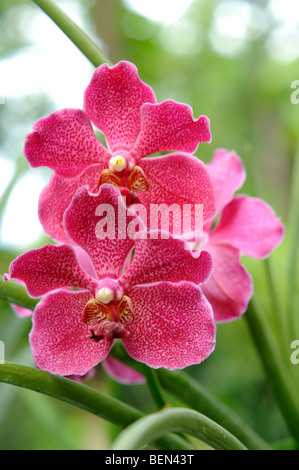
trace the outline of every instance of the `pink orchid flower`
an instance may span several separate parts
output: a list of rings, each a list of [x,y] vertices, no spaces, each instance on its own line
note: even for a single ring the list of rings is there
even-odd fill
[[[144,383],[145,379],[143,375],[116,359],[108,356],[101,364],[108,375],[119,383],[126,384],[137,384]],[[89,272],[92,266],[89,257],[78,247],[73,247],[75,253],[78,261],[81,267],[84,266],[84,271]],[[33,313],[32,309],[25,308],[11,303],[11,307],[19,318],[31,317]],[[95,373],[95,368],[92,368],[88,373],[82,376],[72,375],[66,377],[72,380],[76,381],[80,383],[93,377]],[[6,279],[5,275],[4,279]]]
[[[136,236],[136,226],[142,226],[142,221],[125,208],[123,200],[117,187],[103,184],[97,194],[91,194],[86,187],[79,188],[64,216],[64,225],[68,237],[89,255],[96,277],[90,276],[79,264],[72,245],[48,245],[21,255],[11,263],[9,277],[25,283],[29,295],[42,298],[36,307],[33,316],[33,325],[30,335],[32,354],[37,367],[61,375],[83,375],[107,357],[116,339],[121,339],[128,354],[136,360],[155,368],[162,367],[170,369],[181,368],[203,361],[212,353],[215,343],[215,324],[211,307],[203,295],[199,286],[209,278],[212,267],[211,256],[204,250],[197,259],[193,257],[191,251],[186,250],[184,242],[177,239],[150,238],[147,230],[139,231],[147,236]],[[123,237],[116,216],[114,221],[113,236],[109,232],[99,240],[97,229],[99,221],[98,208],[108,204],[117,213],[121,201],[126,212],[127,237]],[[124,267],[134,247],[134,258],[125,273]]]
[[[213,159],[207,166],[213,181],[215,192],[217,208],[217,214],[220,218],[216,226],[212,228],[212,221],[204,226],[204,242],[202,247],[212,255],[213,263],[212,275],[206,284],[202,286],[202,290],[212,306],[216,322],[227,322],[240,317],[246,310],[250,299],[253,293],[253,285],[251,277],[242,265],[240,259],[243,254],[255,258],[265,258],[282,242],[284,235],[284,227],[279,218],[277,218],[271,207],[261,199],[244,195],[232,196],[243,184],[246,177],[245,171],[241,160],[235,153],[221,149],[215,152]]]
[[[203,204],[203,220],[208,221],[215,213],[215,203],[211,180],[205,167],[199,159],[191,155],[197,148],[200,142],[210,143],[211,139],[208,117],[202,115],[195,121],[192,116],[192,109],[187,105],[168,100],[158,104],[154,93],[150,86],[140,80],[136,67],[130,62],[122,61],[110,68],[105,64],[96,69],[84,96],[84,110],[72,109],[64,109],[39,120],[33,127],[33,132],[27,136],[24,151],[29,163],[32,167],[45,166],[50,168],[55,172],[41,195],[39,205],[39,217],[46,233],[56,241],[69,242],[63,229],[63,214],[69,205],[76,190],[83,185],[88,185],[90,191],[96,193],[101,184],[108,183],[123,189],[128,198],[141,203],[148,209],[151,204],[179,204]],[[95,136],[92,124],[104,134],[108,148],[104,147]],[[159,157],[144,158],[166,151],[171,153]],[[191,222],[194,226],[194,211]]]

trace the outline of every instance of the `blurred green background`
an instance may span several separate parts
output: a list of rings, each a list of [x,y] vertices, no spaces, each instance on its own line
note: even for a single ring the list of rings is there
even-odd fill
[[[299,78],[299,3],[295,0],[265,0],[247,1],[215,0],[173,1],[69,0],[56,2],[97,42],[113,63],[125,59],[136,63],[141,79],[152,86],[159,102],[169,98],[189,104],[193,109],[195,118],[204,113],[210,118],[213,140],[210,145],[201,144],[196,154],[205,162],[210,161],[214,150],[221,147],[236,151],[242,158],[247,172],[247,181],[240,192],[262,197],[273,207],[288,229],[291,206],[291,185],[294,159],[298,142],[299,106],[291,102],[291,84]],[[81,107],[84,92],[94,68],[47,17],[30,1],[0,0],[0,103],[0,148],[0,244],[0,272],[6,272],[10,261],[18,254],[30,248],[43,245],[47,240],[43,234],[37,218],[37,197],[52,173],[46,169],[29,169],[23,154],[24,139],[36,120],[62,107]],[[269,385],[244,317],[233,323],[218,326],[216,351],[204,363],[187,369],[202,384],[233,409],[267,440],[271,442],[287,438],[288,432]],[[118,430],[113,426],[86,413],[42,395],[0,384],[0,449],[106,449]],[[17,318],[8,304],[0,302],[0,340],[5,343],[5,360],[32,365],[28,343],[31,320]],[[99,365],[94,377],[86,382],[147,412],[156,410],[145,385],[123,386],[113,381]],[[288,242],[287,238],[270,258],[278,295],[282,305],[286,305],[288,294],[287,270]],[[270,307],[265,263],[244,258],[244,263],[254,278],[256,297],[266,309]],[[298,376],[299,366],[292,367]]]

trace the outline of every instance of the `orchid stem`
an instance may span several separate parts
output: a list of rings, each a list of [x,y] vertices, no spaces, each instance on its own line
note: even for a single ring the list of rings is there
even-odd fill
[[[280,299],[275,285],[275,281],[273,275],[273,271],[271,267],[271,260],[267,258],[264,260],[264,264],[266,276],[268,282],[270,303],[272,312],[273,313],[274,327],[277,339],[280,343],[283,353],[289,345],[288,344],[288,327],[286,323],[286,317],[285,313],[282,308],[280,303]]]
[[[159,380],[155,371],[149,367],[147,365],[143,364],[143,372],[146,378],[148,387],[151,393],[153,399],[158,409],[164,408],[167,404],[165,400],[161,391]]]
[[[182,371],[170,371],[161,368],[156,372],[162,387],[167,392],[191,408],[205,415],[225,428],[235,436],[248,448],[254,450],[268,450],[272,447],[244,422],[234,411],[227,407],[219,400],[209,392],[197,381],[188,374]],[[110,354],[127,365],[135,369],[139,372],[143,372],[141,364],[133,360],[126,352],[122,345],[120,343],[115,344]]]
[[[78,48],[91,63],[96,67],[104,63],[112,65],[110,61],[92,39],[72,20],[68,16],[62,9],[51,0],[33,0],[33,2],[39,6],[53,21],[63,32]]]
[[[184,408],[172,408],[148,415],[136,421],[122,432],[121,432],[111,448],[114,450],[136,450],[140,449],[147,444],[151,444],[156,439],[168,432],[178,432],[190,434],[208,445],[214,449],[223,450],[247,450],[244,445],[226,430],[205,416],[195,411]]]
[[[7,281],[3,281],[3,274],[0,274],[0,299],[5,300],[9,303],[18,305],[19,306],[33,310],[40,299],[36,299],[30,298],[27,294],[26,289],[22,286],[13,281],[9,280]]]
[[[293,335],[299,335],[299,315],[295,308],[298,304],[299,299],[298,278],[298,250],[299,228],[299,141],[298,143],[294,158],[293,177],[290,201],[291,201],[288,224],[289,229],[288,232],[290,246],[288,270],[288,299],[289,303],[288,308],[288,317],[291,329],[290,331],[291,339],[298,339],[298,336],[294,337]]]
[[[0,365],[0,382],[35,391],[52,397],[84,410],[113,423],[121,427],[125,427],[144,416],[140,411],[116,399],[99,392],[88,386],[78,383],[67,378],[51,374],[47,372],[29,367],[6,362]],[[188,442],[173,434],[169,434],[164,436],[155,443],[158,447],[166,450],[189,449],[195,449]]]
[[[293,380],[293,376],[290,370],[291,365],[286,363],[285,355],[281,352],[271,329],[270,328],[262,310],[251,300],[245,315],[253,338],[263,364],[278,405],[284,417],[290,431],[294,438],[299,442],[299,393]]]

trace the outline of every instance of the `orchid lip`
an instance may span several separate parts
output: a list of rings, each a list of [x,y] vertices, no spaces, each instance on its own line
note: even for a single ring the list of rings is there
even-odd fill
[[[110,305],[105,304],[97,298],[91,299],[88,301],[84,309],[82,320],[85,324],[89,325],[91,334],[90,339],[91,339],[97,342],[105,338],[111,340],[114,338],[125,338],[130,334],[126,329],[126,325],[134,322],[135,316],[134,317],[132,302],[127,296],[123,296],[121,300],[116,304],[110,303]],[[114,293],[106,287],[101,289],[101,294],[109,295]]]

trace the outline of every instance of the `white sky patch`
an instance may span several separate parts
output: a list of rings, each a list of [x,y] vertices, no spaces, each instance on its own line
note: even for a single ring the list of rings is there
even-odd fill
[[[299,27],[299,4],[298,0],[271,0],[269,4],[269,8],[271,13],[273,17],[278,23],[283,24],[291,29]]]
[[[272,0],[269,4],[269,10],[276,25],[269,38],[267,43],[267,47],[270,55],[275,60],[283,62],[291,62],[299,57],[299,4],[298,0]]]
[[[47,181],[43,178],[38,170],[33,170],[27,172],[19,181],[15,186],[9,198],[2,221],[1,232],[1,245],[24,247],[34,244],[42,234],[42,228],[38,218],[38,202],[39,196]]]
[[[76,47],[45,14],[38,10],[33,14],[30,22],[26,29],[26,36],[34,45],[5,60],[0,61],[0,95],[6,97],[18,97],[39,92],[49,95],[59,108],[67,107],[82,108],[84,91],[89,82],[94,68]],[[71,14],[74,19],[81,15]],[[28,21],[28,13],[26,16]]]
[[[10,98],[18,98],[43,93],[53,101],[55,108],[49,112],[65,108],[83,108],[83,94],[91,78],[94,68],[77,48],[39,8],[28,8],[22,5],[18,7],[13,7],[7,11],[7,29],[11,15],[18,15],[17,26],[25,32],[25,38],[33,44],[6,59],[0,60],[0,101],[5,101],[2,106],[10,106]],[[38,218],[38,200],[41,192],[47,183],[37,168],[28,171],[16,185],[11,194],[2,221],[0,240],[1,245],[24,247],[28,244],[32,245],[42,234],[42,228]],[[57,2],[66,13],[78,24],[84,28],[84,12],[90,2],[80,2]],[[13,163],[9,163],[10,155],[0,159],[0,197],[13,173]],[[16,139],[16,148],[24,144]]]
[[[193,2],[193,0],[124,0],[124,3],[135,12],[140,14],[155,22],[165,24],[170,24],[174,23],[179,20]]]
[[[1,156],[0,157],[0,197],[1,197],[7,185],[13,174],[14,170],[14,166],[12,162],[11,162],[7,159]]]

